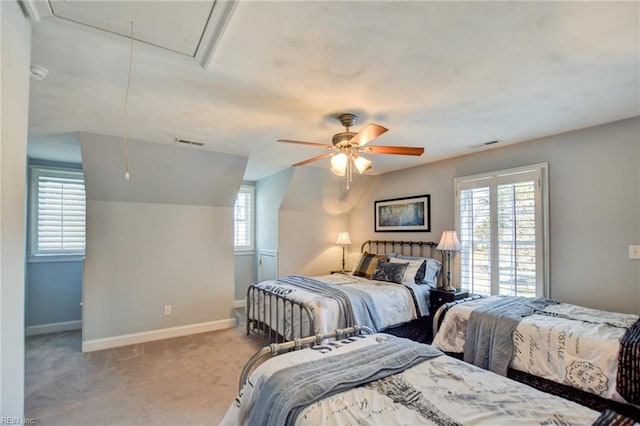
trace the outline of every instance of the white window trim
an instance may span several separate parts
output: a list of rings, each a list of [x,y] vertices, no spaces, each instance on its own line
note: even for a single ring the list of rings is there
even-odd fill
[[[28,250],[27,263],[67,262],[84,261],[86,253],[86,229],[85,232],[85,253],[74,253],[66,254],[62,253],[50,254],[36,254],[36,238],[34,233],[37,228],[37,198],[38,194],[37,187],[37,174],[34,169],[40,169],[64,172],[77,172],[82,173],[82,167],[43,164],[35,162],[29,165],[29,200],[28,221],[29,225],[28,234]],[[86,216],[86,206],[85,208],[85,218]]]
[[[251,245],[248,247],[235,247],[235,202],[234,200],[233,217],[233,229],[234,255],[255,255],[255,219],[256,215],[255,208],[256,203],[255,196],[255,184],[247,183],[242,183],[238,192],[239,193],[243,192],[251,194],[251,201],[252,205],[251,210],[251,222],[250,226],[251,238]]]
[[[64,254],[58,255],[29,255],[27,259],[27,263],[50,263],[73,262],[79,262],[84,261],[86,255]]]
[[[454,208],[455,222],[455,229],[460,233],[460,214],[459,189],[466,184],[476,180],[481,180],[500,176],[500,177],[536,170],[538,173],[538,185],[540,189],[538,196],[536,198],[536,203],[540,202],[542,215],[541,244],[542,249],[537,254],[537,260],[541,265],[541,272],[538,279],[543,281],[537,285],[538,290],[538,295],[544,297],[551,297],[550,288],[550,263],[549,259],[550,255],[549,230],[549,177],[548,172],[549,166],[547,162],[530,165],[456,178],[454,180],[454,194],[455,204]],[[456,276],[460,276],[461,266],[460,256],[457,256],[454,267],[456,268]],[[497,226],[492,227],[492,233],[497,233]],[[492,271],[492,281],[491,286],[496,285]],[[498,201],[492,196],[492,204]],[[492,235],[492,240],[496,237]],[[539,292],[541,288],[542,293]]]

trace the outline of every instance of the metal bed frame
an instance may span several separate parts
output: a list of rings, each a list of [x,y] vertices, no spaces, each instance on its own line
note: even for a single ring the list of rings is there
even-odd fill
[[[275,356],[282,353],[300,349],[309,346],[321,344],[324,340],[333,338],[340,340],[363,333],[371,334],[374,332],[367,327],[355,325],[352,327],[338,329],[332,332],[314,335],[296,339],[277,344],[273,343],[264,347],[250,358],[243,368],[239,382],[239,390],[241,391],[251,371],[257,362],[268,355]]]
[[[286,295],[251,284],[247,290],[246,303],[246,334],[255,333],[271,343],[275,343],[293,340],[300,337],[313,336],[315,332],[315,323],[311,308],[308,304],[290,299]],[[392,252],[396,252],[406,255],[435,258],[437,243],[430,241],[368,240],[361,245],[361,253],[368,252],[376,254],[382,254]],[[298,327],[294,327],[294,318],[299,318]],[[290,319],[290,329],[286,328],[286,319]],[[346,324],[348,328],[355,324]],[[281,324],[283,329],[278,330]]]

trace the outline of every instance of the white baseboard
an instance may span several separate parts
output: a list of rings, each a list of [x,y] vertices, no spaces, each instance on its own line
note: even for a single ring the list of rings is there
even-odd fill
[[[27,326],[25,331],[27,336],[39,335],[57,332],[67,331],[74,330],[78,330],[82,328],[82,323],[81,319],[76,321],[72,321],[53,323],[31,326]]]
[[[232,318],[222,320],[193,324],[144,332],[128,334],[105,338],[83,341],[82,348],[82,352],[89,352],[153,341],[183,336],[232,328],[236,326],[236,321]]]
[[[246,299],[241,299],[243,300],[235,300],[233,305],[234,309],[237,308],[245,308],[246,306]]]

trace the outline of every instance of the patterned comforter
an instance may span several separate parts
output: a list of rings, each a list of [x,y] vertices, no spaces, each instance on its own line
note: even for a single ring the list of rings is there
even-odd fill
[[[513,369],[586,391],[614,401],[627,402],[618,392],[616,381],[620,340],[628,329],[639,319],[637,315],[607,312],[563,303],[555,305],[549,305],[542,311],[522,319],[513,333],[514,354],[509,365]],[[433,346],[446,352],[462,353],[464,348],[467,324],[472,311],[478,307],[492,303],[503,298],[499,296],[493,296],[452,306],[446,314],[441,327],[433,341]]]
[[[375,377],[371,370],[372,356],[367,354],[367,369],[361,369],[358,362],[352,362],[346,367],[341,366],[339,371],[350,369],[346,380],[363,384],[332,394],[331,388],[341,386],[321,376],[322,381],[309,374],[296,375],[294,372],[311,364],[318,371],[330,371],[343,355],[365,350],[387,354],[384,347],[403,339],[383,334],[377,334],[360,338],[353,338],[314,348],[292,352],[269,359],[255,370],[222,421],[222,425],[267,424],[261,420],[270,418],[260,407],[272,407],[276,404],[287,404],[286,400],[273,399],[270,382],[278,375],[291,370],[300,394],[323,394],[322,399],[310,398],[306,405],[288,419],[294,425],[354,424],[383,425],[398,424],[425,425],[538,425],[542,424],[591,425],[599,416],[598,412],[558,397],[535,390],[527,386],[447,356],[427,355],[425,360],[402,371],[382,378],[366,380],[367,376]],[[415,343],[429,352],[428,346]],[[249,419],[261,419],[253,424]],[[389,360],[385,360],[385,364],[387,369]]]
[[[293,276],[259,283],[255,287],[264,288],[293,300],[305,303],[311,308],[315,327],[314,333],[324,333],[349,326],[349,315],[343,315],[344,305],[349,305],[358,308],[353,317],[354,323],[368,326],[377,331],[396,325],[405,323],[428,314],[428,286],[424,285],[406,286],[406,285],[372,280],[347,274],[334,274],[310,278]],[[303,321],[303,329],[308,329],[308,320],[305,316],[284,314],[280,316],[280,324],[266,324],[282,335],[291,336],[291,328],[296,334],[299,329],[299,322]],[[268,312],[264,312],[264,304],[258,297],[251,306],[249,299],[247,308],[250,319],[271,319],[270,312],[276,312],[275,299],[271,302],[272,306],[267,305]],[[310,289],[314,281],[316,286],[324,284],[334,294],[330,295]],[[336,292],[345,293],[350,303],[345,303],[335,296]]]

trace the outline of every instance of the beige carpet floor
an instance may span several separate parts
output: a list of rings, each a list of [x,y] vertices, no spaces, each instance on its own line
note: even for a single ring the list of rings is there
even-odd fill
[[[82,354],[81,349],[81,333],[77,331],[29,337],[26,342],[26,366],[25,417],[34,419],[37,425],[217,425],[237,394],[239,376],[244,363],[266,343],[255,336],[245,336],[243,327]]]

